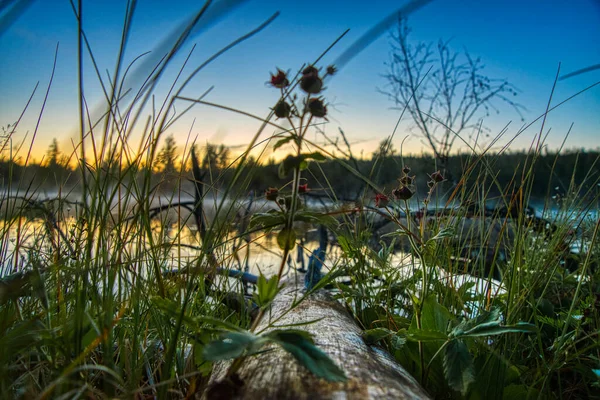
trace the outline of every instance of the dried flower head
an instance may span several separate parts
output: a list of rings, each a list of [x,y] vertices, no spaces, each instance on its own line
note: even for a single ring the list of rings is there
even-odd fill
[[[308,65],[302,72],[303,76],[313,75],[318,76],[318,69],[312,65]]]
[[[375,206],[379,208],[386,207],[389,203],[390,200],[389,199],[386,195],[382,194],[377,194],[375,198]]]
[[[310,94],[317,94],[321,92],[323,88],[323,81],[319,76],[315,75],[304,75],[300,80],[300,85],[301,89]]]
[[[323,118],[326,116],[327,112],[327,108],[324,103],[322,98],[311,98],[308,102],[307,107],[309,111],[314,117],[318,117]]]
[[[333,75],[337,73],[337,68],[333,65],[329,65],[326,70],[328,76],[329,75]]]
[[[276,201],[278,197],[279,191],[277,188],[269,188],[269,189],[265,191],[265,196],[267,200],[272,201]]]
[[[277,74],[275,75],[271,74],[270,83],[273,86],[277,88],[284,88],[288,86],[289,86],[289,81],[286,73],[278,68],[277,70]]]
[[[312,94],[316,94],[320,93],[323,88],[323,82],[319,75],[318,69],[311,65],[310,65],[302,71],[302,76],[300,79],[300,85],[301,89],[307,93]]]
[[[392,193],[396,200],[407,200],[411,198],[414,194],[414,192],[406,186],[402,186],[402,187],[395,189]]]
[[[445,179],[439,170],[430,175],[431,180],[436,183],[439,183],[444,181]]]
[[[291,112],[291,105],[283,100],[279,100],[279,102],[274,106],[273,110],[277,118],[286,118],[290,116]]]

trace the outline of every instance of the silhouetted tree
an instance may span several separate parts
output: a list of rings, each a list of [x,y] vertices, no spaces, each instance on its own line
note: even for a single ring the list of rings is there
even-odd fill
[[[204,151],[204,156],[202,162],[202,168],[209,171],[214,174],[217,171],[225,169],[228,165],[230,152],[226,146],[222,144],[218,146],[208,143],[207,144]]]
[[[46,158],[44,163],[44,167],[46,167],[49,174],[54,177],[55,183],[61,184],[66,182],[64,181],[69,171],[68,170],[69,159],[67,155],[62,154],[59,148],[58,143],[56,138],[54,138],[48,148],[46,154]]]
[[[156,159],[158,170],[166,175],[173,175],[177,173],[175,164],[177,159],[177,146],[173,135],[170,135],[165,138],[165,141]]]
[[[405,109],[414,123],[419,134],[434,153],[442,169],[446,169],[448,160],[457,137],[467,129],[477,128],[479,120],[493,111],[500,112],[493,103],[497,101],[504,102],[519,112],[523,108],[512,99],[517,93],[516,87],[502,79],[492,79],[481,73],[485,67],[479,58],[474,59],[467,52],[460,54],[450,49],[449,42],[440,40],[435,48],[432,44],[423,43],[411,44],[408,39],[410,31],[405,21],[400,20],[396,33],[392,33],[391,61],[386,64],[388,69],[385,77],[388,83],[385,90],[380,90],[400,109]]]

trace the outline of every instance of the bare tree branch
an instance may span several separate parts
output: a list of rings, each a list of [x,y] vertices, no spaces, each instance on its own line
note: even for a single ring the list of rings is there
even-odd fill
[[[390,61],[386,63],[387,72],[384,76],[388,82],[385,89],[379,91],[393,101],[397,108],[406,109],[414,124],[414,128],[433,152],[442,169],[446,170],[448,160],[457,138],[466,130],[480,127],[482,118],[489,116],[491,112],[500,113],[495,103],[501,102],[510,106],[522,116],[521,112],[524,108],[513,99],[519,91],[505,79],[492,79],[482,73],[485,67],[480,58],[472,58],[467,51],[461,53],[451,50],[449,41],[439,41],[436,46],[424,43],[411,44],[408,39],[410,31],[405,21],[401,19],[395,32],[391,33],[391,44]]]

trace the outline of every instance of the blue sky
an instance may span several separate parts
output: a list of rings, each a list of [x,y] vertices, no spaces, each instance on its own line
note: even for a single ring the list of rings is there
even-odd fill
[[[600,63],[600,0],[525,0],[521,1],[435,0],[410,16],[411,42],[436,42],[439,38],[452,39],[451,46],[457,50],[467,49],[472,56],[482,57],[489,77],[506,78],[521,90],[517,100],[527,108],[526,122],[536,118],[545,110],[559,63],[564,73]],[[265,116],[277,99],[278,92],[264,85],[276,67],[291,71],[316,57],[348,27],[351,31],[324,59],[323,66],[331,62],[365,31],[405,3],[401,1],[323,1],[316,3],[293,1],[248,0],[205,31],[186,46],[157,90],[157,99],[161,96],[194,43],[196,47],[188,65],[196,66],[224,45],[257,26],[277,10],[282,14],[265,30],[224,55],[199,74],[184,94],[194,98],[211,86],[216,86],[206,100]],[[37,81],[41,85],[18,130],[17,139],[33,132],[51,71],[55,48],[59,42],[57,70],[35,143],[36,157],[44,152],[55,136],[64,150],[70,149],[77,135],[76,19],[67,0],[37,0],[0,38],[2,65],[0,69],[0,125],[5,126],[18,118]],[[327,85],[326,97],[330,104],[330,123],[325,129],[333,135],[340,126],[356,144],[354,152],[370,154],[381,140],[392,133],[399,115],[391,102],[376,89],[385,87],[385,62],[389,57],[389,37],[386,33],[357,55]],[[552,149],[559,146],[570,126],[574,122],[567,148],[597,148],[600,144],[600,85],[572,100],[549,116],[546,127],[552,129],[547,143]],[[261,123],[234,114],[204,106],[197,106],[170,130],[182,145],[189,132],[197,141],[240,145],[246,143]],[[143,52],[152,51],[166,34],[202,6],[198,1],[176,1],[140,0],[135,16],[132,36],[126,59],[131,60]],[[114,69],[126,1],[84,1],[84,27],[102,71]],[[553,100],[555,104],[600,80],[600,69],[558,83]],[[508,108],[501,108],[502,112],[483,121],[494,135],[510,122],[506,138],[510,138],[522,124],[517,114]],[[86,60],[86,99],[92,108],[102,102],[91,64]],[[527,147],[541,126],[535,124],[513,143],[514,150]],[[415,153],[428,150],[418,137],[412,136],[406,141],[405,150]],[[396,136],[396,148],[407,133],[412,122],[404,119]]]

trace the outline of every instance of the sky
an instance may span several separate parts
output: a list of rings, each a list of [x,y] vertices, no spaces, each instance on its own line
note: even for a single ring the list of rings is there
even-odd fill
[[[386,0],[305,2],[296,1],[247,0],[217,20],[184,46],[156,91],[156,104],[164,99],[170,85],[192,49],[184,74],[189,72],[225,45],[258,26],[278,10],[281,14],[264,30],[224,54],[199,73],[182,94],[194,98],[214,86],[205,100],[265,117],[278,98],[278,91],[265,85],[275,68],[294,71],[319,56],[346,28],[351,30],[323,59],[322,66],[332,63],[364,33],[407,2]],[[558,69],[563,74],[600,63],[600,0],[502,0],[433,0],[409,16],[410,43],[435,43],[440,39],[449,40],[454,51],[467,51],[484,62],[488,77],[506,79],[520,89],[516,100],[527,109],[523,114],[526,124],[542,115],[547,106]],[[39,86],[13,138],[13,142],[30,142],[39,122],[32,153],[39,161],[54,137],[63,151],[69,152],[78,138],[77,22],[69,0],[36,0],[9,26],[0,24],[0,126],[15,125],[38,81]],[[324,95],[329,105],[329,123],[322,128],[331,136],[343,128],[356,154],[370,155],[382,140],[391,135],[401,113],[380,91],[386,89],[386,63],[390,56],[390,37],[387,31],[358,53],[328,82]],[[235,150],[248,143],[261,124],[257,121],[231,112],[203,105],[197,105],[168,130],[182,147],[188,137],[201,143],[225,144]],[[544,127],[548,148],[557,149],[572,125],[566,147],[592,149],[600,147],[600,89],[598,85],[569,101],[549,115]],[[158,56],[160,41],[203,6],[199,1],[140,0],[134,16],[131,39],[125,57],[128,63],[146,51]],[[101,71],[113,71],[119,46],[126,2],[113,0],[83,0],[83,26]],[[500,107],[500,114],[487,117],[483,122],[493,136],[508,127],[501,145],[513,137],[524,123],[515,111],[507,107]],[[600,81],[600,69],[557,82],[551,104],[557,103]],[[422,139],[415,134],[410,119],[404,116],[395,135],[394,144],[397,149],[406,136],[402,151],[413,154],[429,151]],[[90,60],[86,57],[84,64],[86,101],[92,113],[102,105],[102,94]],[[542,126],[538,121],[514,141],[511,148],[517,150],[528,147]],[[39,119],[57,45],[58,51],[56,71],[44,110]],[[188,104],[177,101],[176,110],[181,110]],[[210,5],[217,8],[221,0]],[[277,132],[271,128],[266,134]]]

